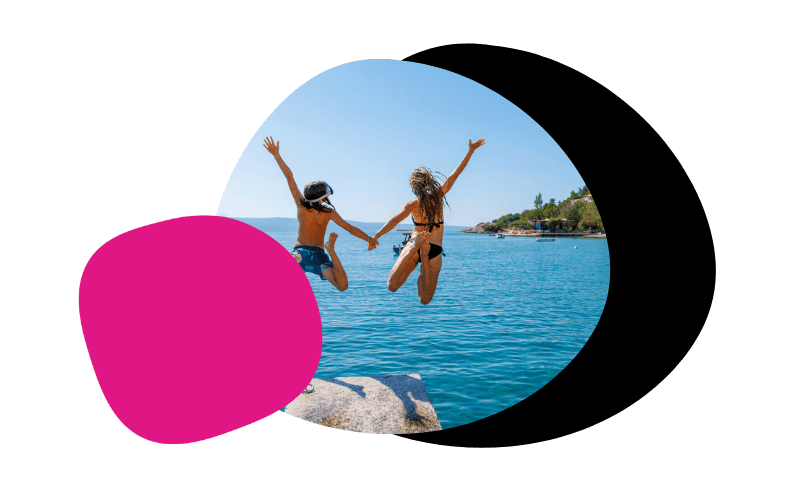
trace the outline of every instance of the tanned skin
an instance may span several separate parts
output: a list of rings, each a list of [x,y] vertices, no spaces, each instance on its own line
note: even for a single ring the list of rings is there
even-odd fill
[[[367,242],[370,250],[379,244],[360,229],[348,223],[333,209],[329,212],[325,212],[306,208],[303,204],[306,200],[298,188],[291,171],[279,154],[279,142],[274,142],[271,136],[265,139],[263,145],[274,158],[287,180],[294,204],[296,205],[299,224],[295,246],[304,245],[325,248],[330,256],[333,266],[322,271],[323,276],[335,287],[340,291],[345,291],[348,287],[348,281],[346,273],[335,250],[335,242],[338,237],[336,233],[331,232],[326,244],[324,240],[328,222],[332,221],[354,236]]]
[[[418,280],[418,296],[420,303],[427,304],[432,300],[438,281],[438,277],[442,267],[441,254],[433,259],[428,258],[431,243],[442,246],[442,242],[444,229],[443,225],[430,231],[428,225],[419,225],[414,228],[410,240],[403,248],[390,273],[387,283],[387,288],[392,292],[397,291],[405,282],[416,267],[418,263],[422,263]],[[418,223],[433,222],[423,219],[419,204],[419,199],[415,198],[404,205],[403,209],[391,219],[372,237],[376,246],[380,237],[390,231],[411,214]],[[484,138],[473,143],[470,139],[468,152],[454,171],[447,178],[441,186],[442,197],[447,194],[466,167],[474,151],[485,143]],[[374,247],[371,242],[367,248],[371,251]],[[420,249],[422,258],[417,254]]]

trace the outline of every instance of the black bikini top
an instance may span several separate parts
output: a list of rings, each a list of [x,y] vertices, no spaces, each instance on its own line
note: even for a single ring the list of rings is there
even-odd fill
[[[444,222],[443,220],[439,222],[429,223],[417,223],[414,219],[413,214],[411,215],[412,221],[412,223],[416,226],[426,226],[430,228],[431,229],[435,228],[439,228]]]

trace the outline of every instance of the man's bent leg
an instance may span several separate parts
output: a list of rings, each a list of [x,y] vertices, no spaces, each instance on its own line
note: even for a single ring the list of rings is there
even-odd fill
[[[322,270],[323,276],[334,286],[340,291],[344,291],[349,287],[347,275],[335,251],[335,243],[338,236],[336,233],[331,233],[325,247],[329,254],[334,267]]]

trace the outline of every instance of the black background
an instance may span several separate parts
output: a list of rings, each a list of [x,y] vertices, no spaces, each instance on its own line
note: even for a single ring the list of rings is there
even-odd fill
[[[721,410],[715,389],[721,382],[713,368],[715,360],[712,283],[718,272],[706,202],[713,169],[697,151],[707,146],[703,135],[711,114],[707,109],[709,63],[667,47],[627,52],[589,47],[568,54],[517,43],[413,43],[381,51],[342,47],[282,55],[279,50],[243,59],[240,55],[210,54],[149,57],[132,48],[93,74],[89,105],[94,141],[86,168],[80,170],[72,204],[77,211],[94,214],[72,230],[76,241],[75,281],[93,252],[116,234],[150,223],[184,215],[215,214],[225,185],[244,147],[275,106],[305,81],[334,66],[363,58],[389,58],[432,65],[463,75],[499,93],[531,116],[565,151],[592,192],[606,228],[612,267],[608,300],[597,329],[576,358],[555,379],[526,400],[498,414],[475,423],[435,433],[405,436],[368,436],[319,427],[280,413],[224,436],[189,446],[196,451],[240,447],[259,449],[312,463],[323,455],[326,462],[363,460],[363,453],[384,453],[387,460],[416,455],[438,462],[450,459],[504,461],[525,454],[542,454],[559,448],[654,449],[701,446],[720,437],[715,424]],[[78,322],[72,356],[85,362],[71,390],[78,415],[69,434],[96,445],[143,449],[155,445],[127,431],[107,406],[92,371]]]

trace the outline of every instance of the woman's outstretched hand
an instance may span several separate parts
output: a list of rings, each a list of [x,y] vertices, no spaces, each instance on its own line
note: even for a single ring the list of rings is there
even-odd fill
[[[473,151],[486,143],[484,139],[480,139],[474,143],[470,140],[469,141],[469,147],[471,151]]]
[[[273,140],[271,135],[264,140],[264,147],[274,156],[279,156],[279,140],[276,144]]]
[[[370,237],[368,243],[368,250],[372,250],[378,246],[379,244],[378,240],[373,238],[374,237]]]

